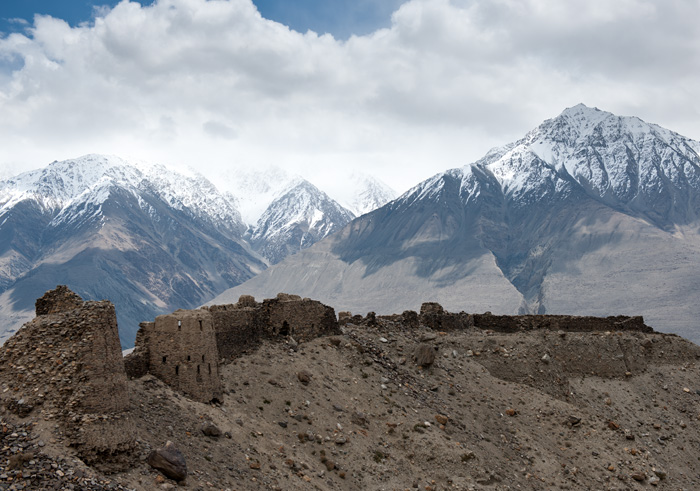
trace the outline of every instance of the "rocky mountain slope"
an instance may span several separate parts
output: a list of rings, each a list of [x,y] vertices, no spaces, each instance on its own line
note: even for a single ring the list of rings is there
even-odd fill
[[[244,292],[266,297],[282,290],[313,297],[347,310],[398,311],[415,308],[425,298],[434,298],[450,308],[471,311],[562,313],[602,315],[639,312],[657,329],[681,334],[698,341],[700,336],[696,323],[700,308],[693,296],[700,286],[698,215],[700,208],[700,143],[634,117],[621,117],[580,104],[545,122],[517,142],[492,150],[478,162],[434,176],[385,206],[351,222],[343,230],[213,300],[224,304]]]
[[[0,183],[0,289],[2,304],[3,325],[18,328],[22,320],[31,315],[34,299],[42,292],[58,284],[68,283],[84,297],[93,299],[112,298],[118,307],[122,341],[126,345],[132,343],[139,322],[179,306],[193,306],[263,270],[266,266],[241,238],[246,228],[236,208],[208,181],[200,176],[189,177],[169,171],[162,167],[130,164],[118,158],[90,155],[83,158],[54,163],[43,169],[26,173]],[[10,333],[3,328],[3,339]]]
[[[545,318],[540,328],[529,328],[525,318],[502,319],[479,315],[478,324],[455,329],[445,316],[433,316],[434,304],[428,314],[343,318],[341,333],[298,343],[286,335],[263,340],[220,367],[223,396],[213,404],[195,402],[151,375],[129,380],[113,422],[135,437],[133,448],[120,453],[119,471],[107,476],[99,469],[115,469],[114,455],[104,451],[87,464],[80,447],[69,444],[82,433],[66,434],[60,428],[103,423],[100,417],[68,418],[54,402],[62,396],[50,375],[57,370],[64,374],[77,369],[71,364],[57,365],[48,345],[35,352],[27,351],[21,341],[33,338],[26,330],[0,356],[0,465],[0,486],[94,489],[174,489],[178,485],[150,466],[152,452],[170,441],[182,456],[187,478],[179,484],[194,489],[352,490],[411,489],[534,489],[696,489],[700,484],[698,405],[700,397],[699,347],[677,336],[652,332],[642,326],[607,331],[551,327]],[[72,311],[40,317],[27,329],[40,328],[59,341],[66,359],[94,354],[78,337],[72,347],[60,333],[63,319],[89,316],[88,308],[106,308],[103,302]],[[97,412],[81,400],[83,385],[67,377],[61,381],[76,404],[65,410]],[[90,381],[98,380],[88,367],[79,375]],[[17,362],[34,363],[20,381],[17,374],[27,370]],[[31,388],[31,399],[15,400]],[[504,320],[515,329],[497,329]],[[92,391],[106,390],[102,385],[90,385]]]

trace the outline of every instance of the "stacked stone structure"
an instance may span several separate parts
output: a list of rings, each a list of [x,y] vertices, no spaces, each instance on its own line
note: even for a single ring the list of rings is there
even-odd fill
[[[117,470],[127,463],[128,455],[134,446],[133,430],[128,415],[129,401],[127,378],[122,360],[114,305],[107,301],[85,302],[64,285],[46,294],[36,302],[37,317],[25,325],[5,343],[0,354],[0,397],[4,406],[22,417],[38,410],[44,418],[57,420],[61,431],[86,462],[104,463],[103,457],[109,454],[109,470]]]
[[[194,400],[202,402],[209,402],[221,399],[222,388],[219,373],[219,356],[211,313],[207,310],[178,310],[170,314],[158,316],[154,322],[140,323],[141,327],[137,335],[135,351],[124,361],[129,376],[140,376],[150,373],[160,379],[174,389],[182,392]]]
[[[259,304],[249,295],[241,296],[237,304],[208,306],[197,310],[179,310],[174,313],[157,317],[154,322],[141,323],[141,328],[137,334],[134,352],[125,358],[126,372],[131,377],[139,377],[151,373],[173,388],[182,392],[195,400],[207,402],[221,398],[221,384],[219,378],[219,364],[232,360],[244,352],[255,348],[264,339],[284,339],[292,337],[301,343],[323,335],[338,334],[339,330],[334,309],[314,300],[281,293],[274,299],[268,299]]]
[[[399,324],[408,328],[414,328],[420,325],[436,331],[466,330],[472,328],[502,332],[512,332],[532,330],[546,330],[578,332],[632,331],[649,333],[654,332],[652,328],[646,325],[642,316],[611,316],[607,317],[556,315],[494,315],[489,312],[481,314],[469,314],[465,312],[454,313],[446,311],[438,302],[427,302],[422,304],[419,315],[414,311],[406,311],[401,314],[378,316],[371,312],[364,317],[343,311],[340,325],[353,324],[371,327],[383,323]]]
[[[295,295],[278,294],[276,298],[264,300],[259,311],[259,323],[262,327],[267,337],[292,336],[296,341],[305,342],[320,336],[338,333],[338,325],[334,309],[317,301]]]

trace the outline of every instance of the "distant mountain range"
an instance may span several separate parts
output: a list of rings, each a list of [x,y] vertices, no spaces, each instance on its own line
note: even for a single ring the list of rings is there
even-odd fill
[[[267,193],[250,193],[238,197],[230,192],[220,192],[210,181],[195,173],[189,176],[171,171],[162,166],[128,162],[117,157],[90,155],[76,159],[53,163],[44,168],[0,181],[0,326],[0,342],[32,316],[34,299],[58,284],[67,284],[86,299],[111,299],[116,305],[123,346],[131,346],[139,323],[177,308],[195,307],[221,292],[250,278],[275,262],[312,244],[346,225],[355,216],[307,181],[300,178],[275,176],[265,183],[264,176],[249,176],[249,187],[267,188]],[[239,209],[246,209],[248,219],[257,219],[257,224],[245,222]],[[358,198],[367,190],[357,188]]]
[[[621,117],[579,104],[548,120],[516,142],[490,151],[480,161],[433,176],[388,204],[354,220],[337,233],[271,267],[255,277],[215,298],[212,303],[231,302],[243,293],[266,297],[281,291],[311,297],[353,312],[395,312],[419,308],[422,301],[437,300],[451,310],[503,313],[527,312],[605,315],[642,313],[649,324],[660,331],[675,332],[700,342],[700,304],[696,299],[700,284],[700,143],[634,117]]]

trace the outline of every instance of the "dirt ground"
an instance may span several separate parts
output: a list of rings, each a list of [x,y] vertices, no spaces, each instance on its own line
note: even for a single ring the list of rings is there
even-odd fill
[[[197,490],[300,489],[343,490],[544,489],[700,489],[700,348],[678,336],[659,334],[532,331],[506,334],[477,330],[438,332],[386,322],[376,328],[346,324],[341,335],[321,338],[295,346],[286,342],[268,342],[221,368],[225,391],[221,404],[198,404],[175,392],[150,375],[130,382],[130,417],[137,430],[139,450],[129,471],[105,477],[77,462],[55,433],[53,424],[32,413],[23,421],[3,412],[3,425],[24,425],[27,441],[44,443],[38,450],[44,458],[63,459],[64,474],[92,477],[106,486],[143,490],[184,488]],[[145,462],[148,453],[172,440],[185,456],[189,474],[184,484],[165,479]],[[418,345],[436,357],[430,366],[419,366],[413,356]],[[0,490],[22,483],[1,468]],[[223,432],[219,437],[205,436],[200,428],[208,420]]]

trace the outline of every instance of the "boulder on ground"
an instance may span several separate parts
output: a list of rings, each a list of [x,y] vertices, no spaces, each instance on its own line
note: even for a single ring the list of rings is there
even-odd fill
[[[220,437],[222,433],[220,429],[211,421],[205,421],[201,426],[201,430],[204,435],[216,438]]]
[[[434,347],[432,345],[425,343],[420,343],[416,348],[414,353],[414,357],[416,364],[420,366],[427,367],[433,364],[436,356]]]
[[[148,457],[147,461],[149,465],[162,473],[167,477],[176,481],[184,481],[187,476],[187,468],[185,458],[178,448],[169,440],[165,446],[151,452]]]

